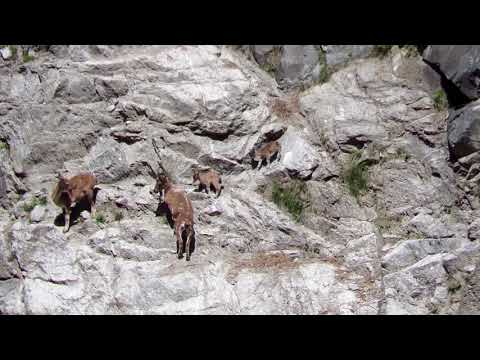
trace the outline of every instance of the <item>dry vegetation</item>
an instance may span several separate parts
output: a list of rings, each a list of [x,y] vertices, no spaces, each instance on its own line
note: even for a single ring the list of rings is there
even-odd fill
[[[282,119],[288,119],[292,115],[300,112],[300,108],[299,95],[296,93],[286,97],[282,99],[278,98],[273,99],[270,104],[272,112],[277,116]]]
[[[294,268],[297,264],[292,258],[282,252],[276,253],[260,252],[253,255],[252,257],[243,259],[235,260],[227,275],[228,278],[233,278],[237,276],[243,269],[248,269],[257,272],[266,272],[270,270],[280,271],[281,270],[286,270]]]

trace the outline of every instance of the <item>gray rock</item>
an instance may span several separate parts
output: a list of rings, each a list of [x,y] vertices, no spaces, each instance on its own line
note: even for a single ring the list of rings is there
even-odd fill
[[[30,214],[30,218],[31,222],[35,223],[39,223],[40,222],[44,219],[46,211],[45,207],[38,205],[37,204]]]
[[[480,136],[480,128],[479,124],[480,112],[480,100],[469,104],[461,109],[451,111],[448,120],[448,141],[451,149],[455,157],[459,158],[467,156],[480,150],[479,144]]]
[[[480,219],[476,219],[469,225],[468,230],[468,235],[469,239],[474,240],[480,239]]]
[[[426,237],[433,238],[441,238],[450,237],[454,235],[454,231],[449,228],[445,223],[446,222],[439,219],[435,219],[431,216],[423,213],[420,213],[410,220],[409,225],[421,233]]]
[[[6,46],[8,47],[2,47],[4,48],[0,49],[0,54],[3,59],[6,60],[10,59],[12,56],[12,52],[10,48],[10,47]]]
[[[222,214],[223,210],[222,208],[214,204],[209,206],[203,211],[207,214],[211,216],[217,216]]]
[[[95,88],[94,82],[90,79],[88,77],[75,75],[68,75],[60,81],[55,91],[55,97],[63,99],[72,104],[91,102],[97,101],[99,98]]]
[[[423,56],[425,60],[437,66],[442,73],[470,100],[478,99],[480,96],[480,46],[476,45],[430,45],[424,52]]]
[[[382,262],[382,267],[389,271],[393,272],[412,265],[430,255],[451,252],[465,245],[467,241],[461,238],[452,238],[448,239],[432,239],[410,240],[405,240],[400,242],[383,257]]]
[[[315,45],[284,45],[282,50],[279,67],[276,76],[280,83],[290,86],[295,85],[301,82],[305,84],[312,83],[319,80],[321,70],[325,65],[324,63],[320,63],[320,50]]]
[[[368,57],[373,49],[374,45],[325,45],[324,47],[328,66],[335,67],[346,64],[354,59]]]
[[[107,78],[103,79],[98,77],[95,81],[95,89],[98,94],[102,99],[107,100],[113,97],[118,97],[126,95],[128,92],[128,86],[127,82],[123,79],[117,79]]]
[[[100,139],[94,147],[93,147],[86,160],[87,162],[88,169],[94,173],[99,182],[110,183],[121,179],[128,174],[128,165],[126,157],[122,147],[113,140],[108,138],[109,139]]]
[[[301,132],[297,131],[290,127],[281,138],[279,141],[281,145],[281,165],[289,172],[301,178],[308,178],[318,166],[318,155],[316,149],[305,140]]]
[[[17,314],[283,314],[474,313],[479,253],[475,232],[477,214],[472,196],[478,173],[475,157],[461,160],[452,171],[445,133],[447,113],[434,110],[431,94],[440,84],[428,65],[396,48],[385,58],[369,58],[359,44],[356,61],[344,63],[348,45],[320,45],[290,46],[256,48],[256,62],[272,61],[280,88],[313,86],[325,59],[336,71],[328,82],[299,93],[300,110],[294,94],[283,94],[272,77],[233,47],[221,46],[56,45],[42,50],[27,44],[23,49],[36,49],[37,57],[16,72],[8,61],[0,69],[0,138],[8,142],[10,151],[0,151],[7,200],[6,209],[0,208],[0,313]],[[22,205],[54,188],[57,170],[68,176],[90,170],[98,177],[97,213],[106,219],[100,225],[83,212],[66,235],[62,231],[60,210],[49,200],[41,223],[31,222]],[[194,210],[195,248],[190,263],[175,256],[175,236],[152,191],[155,182],[148,167],[159,168],[151,140],[157,139],[162,164],[191,200]],[[273,181],[305,181],[305,198],[294,198],[306,207],[297,223],[277,195],[274,202],[269,192]],[[192,167],[212,167],[221,173],[224,189],[219,199],[193,190]],[[357,198],[351,195],[345,171],[352,150],[361,150],[361,158],[368,166],[366,191]],[[259,144],[276,138],[283,144],[279,160],[260,170],[251,169],[251,153]],[[292,115],[280,116],[274,100],[292,99]],[[411,239],[406,231],[421,232],[439,238]],[[462,177],[470,169],[467,192]]]

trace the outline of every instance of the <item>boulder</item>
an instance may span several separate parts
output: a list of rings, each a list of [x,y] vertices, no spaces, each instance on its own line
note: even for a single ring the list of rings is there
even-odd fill
[[[478,100],[469,104],[464,107],[450,112],[448,120],[448,142],[451,150],[456,158],[464,157],[480,150],[480,100]]]
[[[429,45],[423,54],[424,59],[431,64],[437,67],[446,78],[451,81],[454,85],[464,96],[470,100],[474,100],[480,97],[480,45]]]

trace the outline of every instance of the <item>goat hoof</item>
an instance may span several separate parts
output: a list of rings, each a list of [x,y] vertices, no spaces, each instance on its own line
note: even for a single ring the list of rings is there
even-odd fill
[[[190,261],[190,256],[187,256],[186,259],[186,261]]]

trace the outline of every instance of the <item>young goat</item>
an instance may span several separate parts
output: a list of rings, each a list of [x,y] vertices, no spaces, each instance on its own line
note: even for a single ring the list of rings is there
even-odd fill
[[[257,169],[261,169],[260,168],[264,160],[268,160],[267,161],[268,166],[271,162],[272,157],[276,154],[277,154],[277,159],[281,158],[280,157],[281,144],[277,141],[272,141],[265,144],[259,148],[260,149],[255,150],[253,160],[258,163],[258,165]]]
[[[178,186],[173,184],[167,172],[160,162],[158,162],[160,169],[163,170],[163,174],[157,173],[149,166],[152,172],[151,174],[156,177],[156,184],[151,194],[161,194],[160,199],[161,202],[166,204],[174,222],[174,234],[176,235],[177,253],[178,260],[182,258],[186,249],[186,260],[189,261],[191,253],[191,241],[194,234],[194,224],[192,203],[183,189]],[[183,244],[183,234],[185,230],[187,236],[185,250]],[[153,145],[158,157],[161,158],[155,142],[152,140]]]
[[[224,187],[220,176],[215,170],[211,169],[202,170],[198,169],[193,169],[193,183],[199,181],[199,191],[205,190],[207,194],[208,194],[212,187],[218,198],[220,195],[221,191]]]
[[[64,233],[68,232],[70,225],[70,215],[74,207],[80,202],[84,200],[87,200],[89,204],[92,217],[95,216],[95,193],[96,179],[94,175],[89,173],[84,173],[75,176],[69,179],[67,179],[60,175],[58,176],[59,180],[53,191],[51,196],[54,203],[62,209],[65,219]]]

